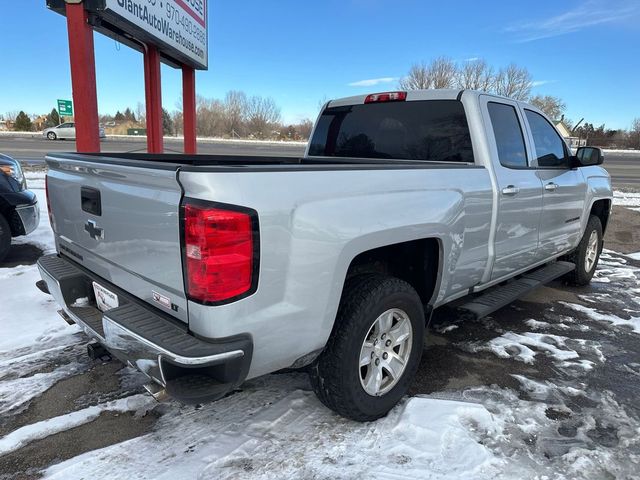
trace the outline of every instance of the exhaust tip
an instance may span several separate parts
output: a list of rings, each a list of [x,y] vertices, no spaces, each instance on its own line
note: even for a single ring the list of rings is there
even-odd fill
[[[161,403],[166,401],[170,398],[165,388],[155,383],[149,383],[144,385],[144,389],[157,401]]]

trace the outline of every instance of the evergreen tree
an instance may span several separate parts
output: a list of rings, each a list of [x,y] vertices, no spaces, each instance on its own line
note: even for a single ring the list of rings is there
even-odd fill
[[[166,109],[162,108],[163,133],[166,135],[171,135],[173,134],[174,126],[173,121],[170,115]]]
[[[114,121],[117,123],[121,123],[125,121],[125,116],[119,111],[117,111],[114,117]]]
[[[53,108],[51,112],[47,115],[45,123],[45,128],[53,127],[58,125],[62,122],[59,115],[57,109]]]
[[[14,131],[31,131],[33,127],[31,120],[27,114],[23,111],[20,111],[15,120],[14,125]]]
[[[127,120],[125,121],[135,122],[136,120],[135,115],[129,107],[127,107],[124,113],[124,118]]]

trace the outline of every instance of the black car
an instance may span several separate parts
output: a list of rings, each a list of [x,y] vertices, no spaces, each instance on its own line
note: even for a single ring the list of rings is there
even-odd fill
[[[6,257],[11,245],[11,238],[31,233],[38,226],[40,214],[36,195],[27,188],[26,180],[19,162],[6,155],[0,154],[0,263]]]

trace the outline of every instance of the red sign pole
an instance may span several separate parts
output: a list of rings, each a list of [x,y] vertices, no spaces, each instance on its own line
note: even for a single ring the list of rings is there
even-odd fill
[[[144,56],[145,95],[146,103],[147,153],[163,153],[163,131],[162,110],[161,87],[160,60],[160,54],[155,46],[146,46]]]
[[[88,23],[88,15],[82,3],[76,4],[67,3],[66,8],[73,96],[75,110],[76,146],[77,151],[83,153],[100,152],[99,126],[95,67],[93,29]]]
[[[195,69],[184,65],[182,69],[183,95],[183,119],[184,141],[184,153],[189,154],[196,154],[197,150],[196,133],[197,133],[196,120],[196,106],[195,73]]]

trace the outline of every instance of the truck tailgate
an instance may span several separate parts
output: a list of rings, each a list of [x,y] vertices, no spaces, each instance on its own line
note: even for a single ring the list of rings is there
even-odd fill
[[[182,193],[175,168],[154,168],[151,164],[144,167],[58,158],[52,155],[47,157],[49,168],[47,179],[48,198],[53,218],[53,226],[58,249],[61,253],[85,268],[143,300],[184,322],[188,321],[187,304],[183,279],[179,209]]]

